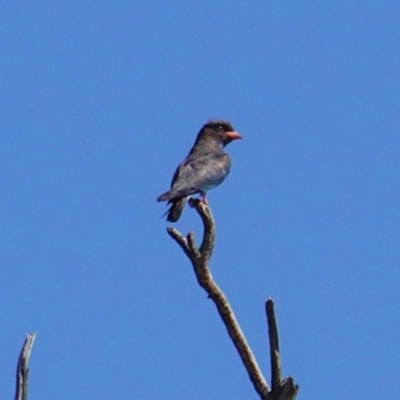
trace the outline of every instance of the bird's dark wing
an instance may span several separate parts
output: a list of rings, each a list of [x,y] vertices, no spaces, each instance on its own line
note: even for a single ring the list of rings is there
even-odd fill
[[[186,202],[187,196],[197,193],[204,193],[222,183],[229,173],[231,165],[230,157],[226,154],[220,153],[208,153],[196,156],[194,155],[188,157],[177,169],[174,174],[171,185],[171,189],[158,197],[157,201],[167,201],[171,205],[167,213],[167,220],[171,222],[176,222],[180,217]]]
[[[180,165],[174,175],[171,191],[178,197],[186,196],[200,192],[206,192],[222,183],[228,175],[230,170],[231,164],[230,158],[227,154],[219,153],[207,153],[194,157],[190,157]]]
[[[157,201],[170,201],[174,199],[185,197],[196,192],[197,191],[188,191],[189,187],[184,184],[186,180],[194,171],[192,167],[193,157],[187,157],[177,168],[173,176],[171,183],[171,189],[158,197]]]

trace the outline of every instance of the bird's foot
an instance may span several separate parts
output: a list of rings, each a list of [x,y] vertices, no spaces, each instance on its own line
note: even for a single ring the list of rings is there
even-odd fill
[[[194,208],[199,201],[200,201],[199,199],[190,197],[188,200],[188,203],[191,208]]]
[[[208,205],[208,201],[206,197],[206,193],[205,192],[201,192],[200,197],[201,201],[205,204]]]
[[[202,203],[208,206],[208,201],[205,196],[202,195],[200,198],[194,198],[190,197],[188,200],[188,203],[191,208],[194,208],[201,203]]]

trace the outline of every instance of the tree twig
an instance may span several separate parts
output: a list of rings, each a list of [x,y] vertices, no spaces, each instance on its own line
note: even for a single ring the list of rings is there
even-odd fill
[[[186,238],[174,228],[167,228],[168,234],[175,240],[185,253],[191,262],[198,282],[215,304],[222,320],[256,391],[262,400],[294,400],[297,394],[298,387],[290,377],[282,381],[281,376],[278,335],[272,300],[267,302],[266,307],[270,311],[268,320],[271,354],[272,390],[268,385],[261,371],[250,347],[243,333],[232,309],[225,295],[214,280],[209,269],[209,261],[212,255],[215,243],[215,223],[210,209],[205,203],[192,198],[189,203],[199,214],[203,223],[204,231],[202,242],[198,250],[195,244],[193,231],[189,233]]]
[[[34,344],[36,337],[36,333],[29,333],[26,338],[19,357],[17,366],[16,377],[16,387],[15,400],[27,400],[28,390],[28,384],[29,370],[28,366],[32,348]]]
[[[204,264],[207,264],[211,258],[215,243],[215,224],[211,212],[210,208],[203,202],[196,199],[189,198],[189,205],[197,211],[200,216],[204,226],[204,230],[203,239],[199,249]]]
[[[265,304],[265,309],[267,317],[270,353],[271,373],[271,399],[278,400],[293,400],[296,398],[299,388],[298,384],[295,384],[293,378],[289,377],[282,380],[282,369],[280,352],[278,331],[274,307],[274,301],[270,297]]]
[[[279,345],[279,340],[275,315],[274,308],[274,303],[272,299],[268,299],[265,305],[268,325],[269,343],[270,351],[271,373],[271,380],[272,392],[276,392],[279,387],[281,383],[281,363]]]

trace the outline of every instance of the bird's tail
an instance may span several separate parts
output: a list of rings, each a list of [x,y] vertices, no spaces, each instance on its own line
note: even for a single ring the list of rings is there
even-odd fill
[[[171,190],[168,191],[162,194],[157,198],[157,202],[169,201],[171,202],[173,198],[180,197],[180,193],[179,192],[175,192]]]
[[[164,193],[157,198],[157,202],[161,202],[170,200],[172,196],[171,197],[172,193],[171,191],[168,191]]]
[[[183,211],[183,209],[186,203],[187,199],[186,197],[182,197],[182,198],[175,199],[170,201],[169,204],[171,204],[170,208],[168,210],[164,215],[167,215],[167,221],[172,222],[177,222],[179,219]]]
[[[192,189],[188,189],[173,191],[172,189],[164,193],[157,198],[157,202],[159,202],[168,201],[172,203],[173,200],[188,196],[196,192],[195,191],[195,190],[191,188]]]

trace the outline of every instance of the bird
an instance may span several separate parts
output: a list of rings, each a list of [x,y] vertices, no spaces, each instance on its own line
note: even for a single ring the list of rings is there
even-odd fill
[[[157,199],[158,203],[166,201],[170,207],[164,215],[167,215],[167,221],[172,222],[177,222],[182,213],[188,197],[199,193],[201,201],[207,203],[206,193],[210,190],[221,184],[229,174],[231,167],[231,160],[229,155],[224,152],[224,147],[228,144],[235,140],[242,139],[242,136],[236,132],[230,122],[223,120],[211,120],[202,126],[188,155],[177,168],[173,176],[169,190],[162,194]]]

